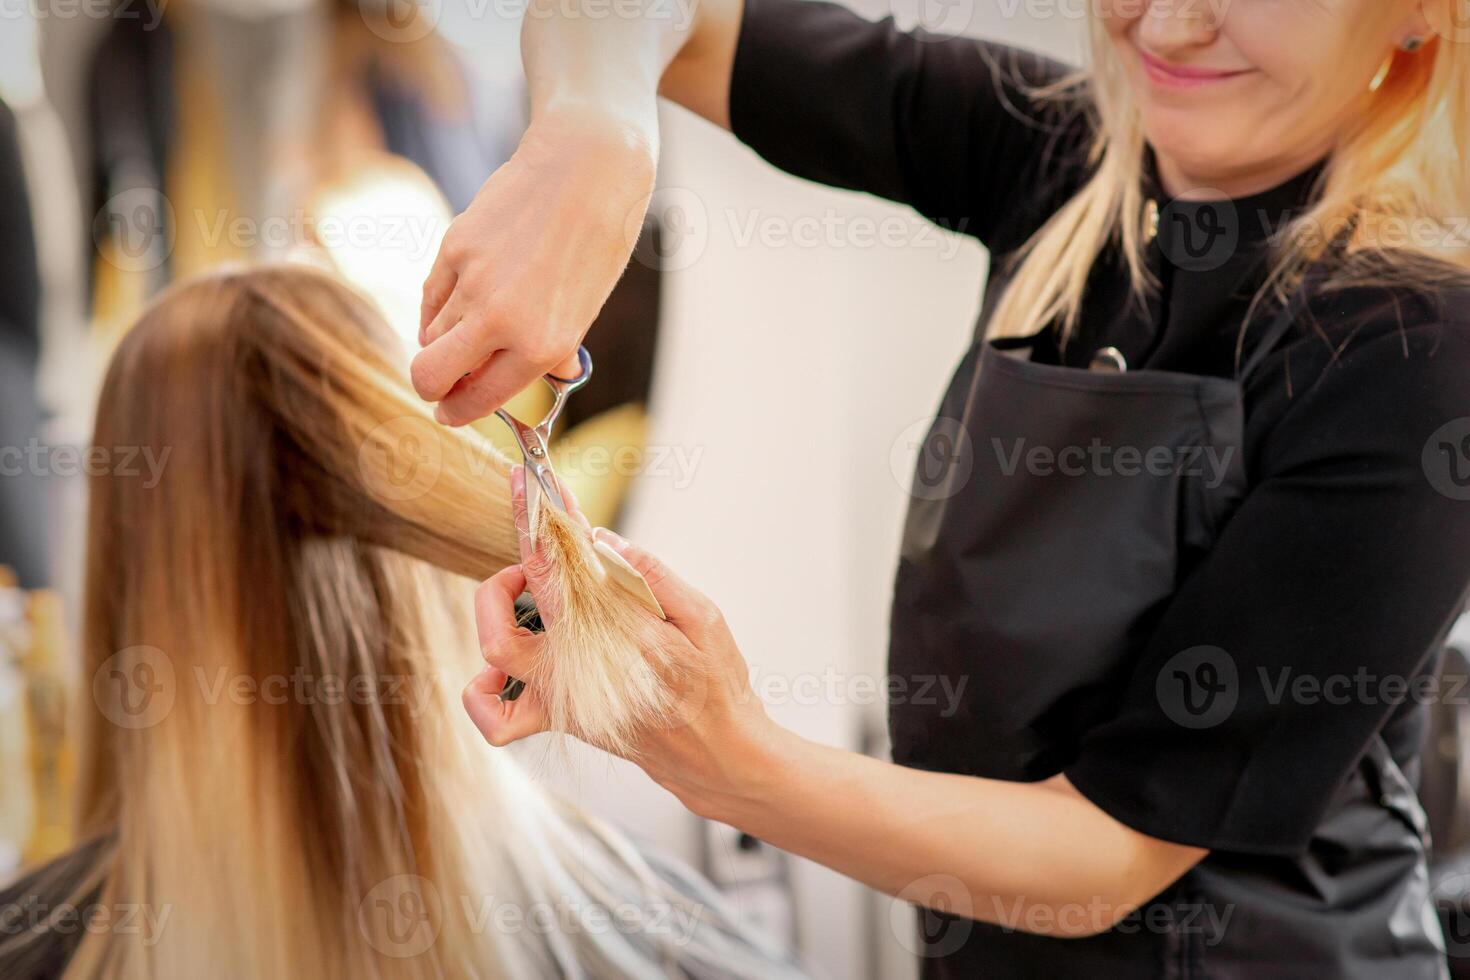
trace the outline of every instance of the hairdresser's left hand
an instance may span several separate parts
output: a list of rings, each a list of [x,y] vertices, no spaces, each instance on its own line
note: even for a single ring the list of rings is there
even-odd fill
[[[750,684],[748,668],[719,609],[710,599],[680,579],[658,559],[607,530],[598,527],[594,536],[614,548],[645,578],[667,616],[667,622],[650,622],[671,663],[680,664],[679,676],[668,680],[681,699],[668,720],[641,733],[631,759],[696,813],[710,812],[742,781],[741,763],[760,754],[752,750],[777,733]],[[464,706],[486,739],[499,747],[548,729],[534,689],[528,686],[514,702],[499,698],[508,676],[526,677],[542,637],[516,624],[515,599],[529,588],[543,617],[554,619],[557,610],[541,606],[539,588],[547,570],[525,542],[524,472],[517,468],[512,477],[516,524],[521,533],[523,561],[498,573],[480,586],[475,602],[479,643],[488,666],[464,689]],[[572,514],[582,519],[569,497]]]

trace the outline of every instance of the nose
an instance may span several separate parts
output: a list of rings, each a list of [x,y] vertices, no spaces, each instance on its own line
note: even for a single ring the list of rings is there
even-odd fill
[[[1219,30],[1220,15],[1215,5],[1221,0],[1150,0],[1137,26],[1138,39],[1150,50],[1162,56],[1185,52],[1191,49],[1206,46],[1213,42]]]

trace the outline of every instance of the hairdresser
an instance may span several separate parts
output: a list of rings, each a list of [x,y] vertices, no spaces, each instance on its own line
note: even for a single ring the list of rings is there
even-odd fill
[[[688,671],[684,725],[646,731],[634,760],[690,808],[928,908],[923,973],[935,977],[1439,978],[1446,958],[1426,875],[1424,815],[1414,793],[1426,677],[1470,581],[1470,273],[1463,218],[1470,213],[1470,40],[1454,30],[1452,0],[1244,0],[1228,5],[1155,1],[1093,3],[1091,66],[1076,77],[1044,59],[972,39],[903,32],[825,2],[705,0],[688,26],[659,5],[641,19],[582,15],[574,1],[532,9],[522,37],[535,117],[520,148],[451,228],[426,289],[414,384],[451,425],[478,419],[546,370],[562,370],[630,254],[624,224],[652,189],[659,146],[656,92],[727,128],[784,171],[906,203],[931,220],[978,238],[995,259],[980,321],[923,449],[896,577],[889,670],[897,679],[965,681],[957,710],[894,700],[889,711],[895,765],[810,742],[774,725],[750,693],[739,648],[713,603],[639,548],[610,539],[648,578],[671,619],[664,636]],[[481,643],[493,667],[522,674],[537,641],[514,632],[511,609],[530,566],[512,567],[480,590]],[[505,702],[481,679],[465,698],[485,737],[501,745],[544,727],[534,696]],[[1134,465],[1097,466],[1097,444]],[[892,344],[925,323],[895,324]]]

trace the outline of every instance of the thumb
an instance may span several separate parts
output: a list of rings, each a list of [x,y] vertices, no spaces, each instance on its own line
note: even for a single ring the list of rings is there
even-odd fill
[[[680,578],[659,559],[606,528],[599,527],[594,530],[594,539],[610,546],[644,579],[670,622],[687,632],[687,627],[705,625],[718,613],[710,599]]]
[[[583,371],[579,352],[575,350],[573,352],[560,360],[557,365],[548,372],[561,379],[577,379]]]

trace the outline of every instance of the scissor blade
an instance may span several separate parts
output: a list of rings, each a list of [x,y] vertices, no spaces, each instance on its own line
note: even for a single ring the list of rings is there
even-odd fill
[[[537,475],[541,490],[547,502],[566,513],[567,508],[561,492],[560,484],[553,470],[549,464],[543,464],[537,468]]]
[[[540,461],[533,461],[528,458],[526,469],[527,478],[526,483],[527,516],[530,523],[530,540],[534,549],[538,515],[541,506],[546,505],[552,506],[566,512],[566,506],[560,490],[560,486],[550,465]]]
[[[525,468],[525,499],[528,528],[528,541],[533,551],[535,550],[538,524],[538,518],[541,501],[541,487],[539,479],[535,474],[535,469],[531,460],[527,458]]]

